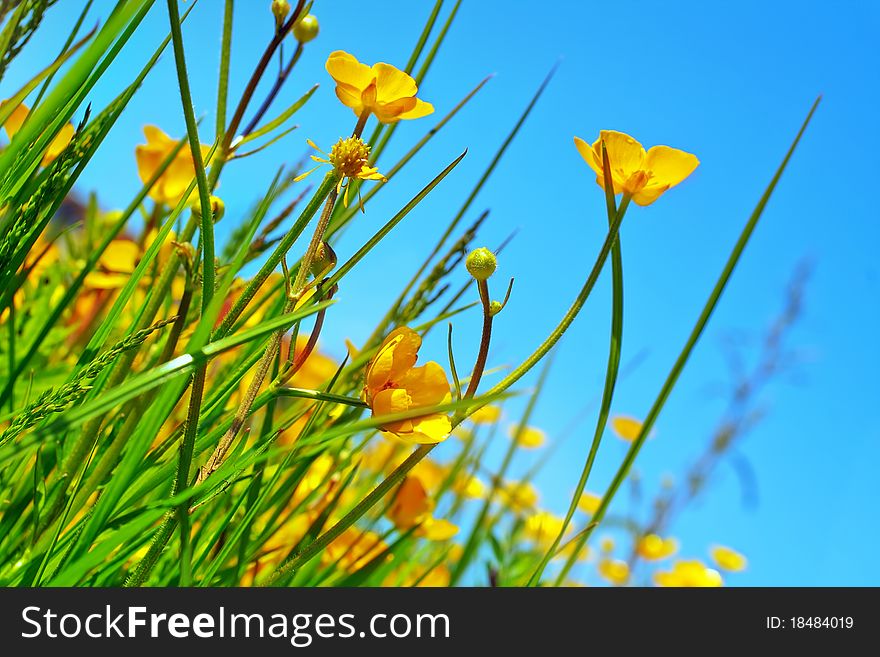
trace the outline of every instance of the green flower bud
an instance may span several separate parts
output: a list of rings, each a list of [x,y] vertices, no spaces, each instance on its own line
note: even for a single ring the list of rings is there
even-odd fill
[[[503,308],[503,304],[496,300],[490,302],[489,310],[491,317],[497,315]]]
[[[307,43],[315,39],[319,33],[319,24],[315,15],[308,14],[294,24],[292,31],[295,38],[301,43]]]
[[[271,4],[271,10],[275,18],[276,25],[276,29],[280,28],[284,22],[291,9],[289,2],[286,0],[273,0]]]
[[[497,266],[497,260],[494,254],[488,248],[482,247],[472,251],[467,257],[466,262],[466,267],[469,273],[478,281],[485,281],[493,274]]]

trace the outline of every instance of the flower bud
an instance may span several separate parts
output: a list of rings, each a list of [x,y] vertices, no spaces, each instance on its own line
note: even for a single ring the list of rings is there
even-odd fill
[[[311,266],[311,274],[317,278],[322,276],[334,268],[337,263],[337,256],[329,243],[322,241],[319,245],[315,253]]]
[[[494,316],[498,314],[503,308],[503,304],[495,299],[490,302],[489,310],[490,316]]]
[[[273,0],[271,4],[271,10],[275,18],[276,30],[282,26],[291,9],[289,2],[286,0]]]
[[[294,37],[301,43],[308,43],[317,37],[319,33],[319,24],[317,18],[312,14],[308,14],[294,24],[292,30]]]
[[[211,195],[209,199],[210,201],[212,216],[215,224],[221,220],[225,213],[225,204],[218,196]],[[201,205],[200,201],[197,197],[192,204],[191,209],[194,215],[201,218]]]
[[[478,281],[485,281],[493,274],[497,266],[497,261],[495,256],[488,248],[482,247],[472,251],[467,257],[466,262],[466,267],[469,273]]]

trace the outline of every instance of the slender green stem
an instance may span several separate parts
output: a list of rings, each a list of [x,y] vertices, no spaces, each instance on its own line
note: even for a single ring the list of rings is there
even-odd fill
[[[226,114],[228,94],[233,18],[233,0],[226,0],[225,5],[221,45],[221,52],[219,72],[216,117],[216,140],[222,143],[225,138]]]
[[[207,363],[203,363],[194,374],[183,440],[180,447],[177,473],[172,488],[172,497],[183,491],[189,485],[191,464],[199,425],[199,420],[206,376]],[[177,509],[177,517],[180,528],[181,545],[180,556],[180,586],[190,586],[192,574],[190,530],[189,523],[189,503],[181,503]]]
[[[214,219],[210,199],[210,192],[201,150],[197,123],[195,118],[187,73],[179,12],[176,0],[167,0],[167,2],[178,81],[190,148],[194,165],[200,204],[201,226],[200,233],[203,255],[202,280],[202,313],[206,311],[214,293],[215,277]]]
[[[610,409],[618,374],[622,344],[623,314],[623,277],[621,248],[619,239],[614,245],[611,255],[612,271],[612,322],[608,361],[602,401],[591,446],[560,531],[529,580],[529,586],[537,585],[547,565],[556,552],[567,530],[578,507],[578,502],[586,487],[605,429]],[[625,214],[631,200],[631,195],[624,194],[619,209],[616,205],[612,185],[606,188],[606,202],[609,225],[613,224],[616,218]],[[605,157],[605,180],[611,180],[610,161]],[[569,557],[566,565],[575,563],[579,548],[575,548]],[[564,580],[564,575],[557,579],[557,586]],[[603,156],[606,151],[603,144]]]
[[[491,339],[493,317],[490,306],[491,300],[489,295],[488,284],[486,280],[477,281],[478,289],[483,311],[483,322],[480,345],[477,357],[464,398],[472,398],[477,390],[486,365]]]

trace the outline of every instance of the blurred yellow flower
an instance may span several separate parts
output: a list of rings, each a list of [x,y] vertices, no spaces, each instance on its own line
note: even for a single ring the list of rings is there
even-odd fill
[[[462,497],[470,499],[484,499],[486,495],[486,486],[477,476],[470,474],[459,474],[452,485],[452,490]]]
[[[491,424],[499,420],[501,415],[501,408],[494,405],[487,405],[482,407],[470,415],[468,419],[475,424]]]
[[[326,547],[322,553],[322,563],[326,565],[337,563],[340,568],[349,572],[354,572],[361,569],[373,560],[379,557],[386,551],[388,547],[377,533],[367,530],[361,530],[355,527],[349,527]],[[384,560],[392,559],[392,555],[386,553]]]
[[[603,558],[598,562],[597,569],[599,575],[612,584],[619,586],[626,584],[629,578],[630,571],[626,562],[616,559]]]
[[[564,523],[563,519],[547,511],[538,511],[526,519],[523,531],[527,538],[542,547],[549,547],[560,533]]]
[[[673,538],[665,539],[653,533],[644,536],[639,539],[636,545],[636,552],[644,559],[650,561],[661,560],[669,557],[676,553],[678,549],[678,542]]]
[[[447,402],[451,399],[450,388],[445,372],[438,363],[431,361],[420,367],[414,367],[421,344],[420,336],[407,327],[399,327],[390,333],[366,368],[363,397],[372,411],[373,417],[405,412],[413,409],[426,408]],[[440,442],[447,438],[451,430],[451,423],[448,416],[442,413],[430,412],[425,415],[405,420],[390,421],[379,428],[383,431],[390,433],[407,442],[429,444]]]
[[[536,489],[531,483],[527,482],[506,482],[499,488],[498,493],[501,503],[515,513],[520,513],[532,510],[538,502],[539,497]]]
[[[195,175],[195,168],[191,152],[188,146],[184,146],[178,153],[150,190],[149,195],[155,202],[175,205],[179,202]],[[150,125],[143,128],[147,143],[136,146],[135,153],[139,177],[143,183],[147,183],[174,149],[178,143],[157,127]],[[201,145],[202,158],[206,159],[210,150],[209,146]]]
[[[664,587],[719,587],[723,585],[722,577],[716,570],[709,568],[699,560],[679,560],[674,563],[671,571],[658,571],[654,573],[655,584]]]
[[[602,497],[594,493],[588,492],[584,492],[581,496],[578,502],[578,508],[588,514],[593,515],[598,509],[602,499]]]
[[[620,438],[628,442],[634,441],[638,436],[642,429],[643,423],[633,417],[622,415],[617,415],[612,418],[610,422],[612,431]]]
[[[546,434],[541,430],[534,427],[527,426],[520,429],[518,426],[512,426],[509,431],[510,437],[515,440],[520,447],[528,449],[532,449],[540,447],[546,442]]]
[[[730,548],[723,546],[713,546],[710,552],[713,560],[720,569],[732,572],[738,572],[744,570],[747,566],[747,560],[745,556],[738,552]]]
[[[416,477],[407,476],[396,490],[393,502],[388,510],[388,518],[400,529],[407,529],[419,525],[413,534],[432,540],[440,541],[447,540],[455,535],[458,531],[458,527],[445,519],[435,519],[432,514],[435,503],[430,497],[421,480]]]
[[[297,372],[292,376],[288,383],[292,387],[303,388],[313,390],[321,389],[322,385],[330,380],[335,374],[339,365],[331,358],[314,349]],[[302,333],[297,335],[294,349],[295,357],[299,356],[304,350],[309,340],[308,336]]]
[[[69,144],[74,134],[74,127],[70,122],[62,126],[54,138],[50,143],[42,157],[41,166],[47,166],[57,158]],[[3,126],[10,141],[21,128],[30,112],[29,108],[23,103],[16,107],[7,119]],[[4,105],[9,101],[3,101],[0,105],[0,108]]]
[[[653,146],[646,152],[643,146],[633,138],[623,133],[610,130],[602,130],[599,137],[591,146],[578,137],[573,138],[578,152],[597,175],[597,183],[604,188],[603,162],[601,144],[604,140],[611,168],[614,193],[631,193],[633,201],[642,206],[650,205],[666,191],[684,181],[699,165],[699,160],[692,154],[666,146]]]
[[[411,470],[407,476],[417,478],[428,491],[432,491],[437,489],[447,477],[447,469],[430,458],[425,458],[416,464]],[[401,454],[404,458],[401,461],[408,455],[405,451]]]
[[[417,98],[418,87],[414,79],[406,73],[389,64],[379,62],[371,67],[361,63],[352,55],[343,51],[333,51],[326,62],[326,70],[336,82],[336,95],[343,104],[351,108],[358,117],[371,112],[381,123],[394,123],[402,119],[415,119],[431,114],[434,110],[432,105]]]
[[[120,289],[127,283],[141,256],[141,249],[134,241],[126,239],[117,239],[110,242],[105,250],[99,258],[95,268],[87,274],[84,284],[89,289]]]

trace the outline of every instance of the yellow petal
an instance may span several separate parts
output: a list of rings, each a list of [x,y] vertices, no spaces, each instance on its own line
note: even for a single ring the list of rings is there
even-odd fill
[[[678,184],[688,177],[699,165],[698,157],[684,151],[666,146],[653,146],[648,152],[645,161],[645,168],[652,174],[649,185],[657,185],[668,189]]]
[[[601,502],[602,497],[590,492],[584,492],[578,502],[579,509],[591,515],[597,511]]]
[[[611,130],[602,130],[599,138],[593,145],[593,149],[599,168],[599,172],[601,176],[602,166],[601,143],[604,140],[608,157],[610,163],[615,193],[622,192],[627,181],[635,174],[645,169],[646,151],[639,142],[627,134]]]
[[[541,447],[546,441],[546,434],[541,430],[534,427],[524,427],[520,430],[518,426],[513,426],[510,431],[511,438],[515,439],[521,447],[531,449]]]
[[[3,125],[8,137],[12,139],[16,133],[20,130],[25,120],[29,114],[29,108],[23,103],[17,106],[12,112]],[[10,101],[3,101],[0,105],[1,108]]]
[[[448,416],[443,414],[436,413],[417,418],[412,421],[413,431],[410,435],[400,435],[404,438],[409,441],[421,444],[432,444],[441,442],[447,438],[450,434],[452,429],[450,420]]]
[[[373,70],[368,66],[359,62],[354,56],[346,52],[339,50],[331,53],[326,63],[326,70],[337,83],[353,87],[360,92],[366,89],[372,83],[374,76]]]
[[[372,66],[372,74],[376,81],[377,102],[383,104],[390,103],[405,98],[411,98],[415,96],[418,90],[415,80],[406,73],[389,64],[380,62]]]
[[[495,422],[501,417],[501,408],[494,405],[486,405],[476,411],[469,416],[468,419],[475,424],[490,424]]]
[[[620,438],[628,442],[634,441],[638,436],[642,429],[643,423],[636,419],[629,416],[619,415],[611,418],[611,427],[613,432]]]
[[[370,395],[383,388],[391,382],[403,376],[416,362],[417,354],[421,344],[421,338],[414,331],[404,326],[394,330],[385,338],[376,355],[366,368],[366,386]]]
[[[459,527],[445,519],[428,518],[425,522],[418,533],[427,539],[433,541],[443,541],[448,540],[455,536],[459,531]]]
[[[625,584],[629,578],[629,568],[626,562],[621,560],[609,559],[601,559],[596,569],[602,577],[611,583],[619,586]]]
[[[403,377],[400,382],[407,391],[411,397],[413,407],[433,406],[447,401],[450,396],[450,386],[444,370],[438,363],[431,361],[420,367],[410,369]]]
[[[678,550],[678,545],[674,538],[665,539],[655,534],[649,534],[639,539],[636,546],[637,553],[644,559],[651,561],[664,559],[674,554]]]
[[[738,572],[744,570],[747,565],[747,560],[745,556],[738,552],[730,548],[722,546],[714,546],[711,550],[711,555],[713,560],[720,569],[732,572]]]
[[[346,85],[338,84],[335,91],[338,99],[345,105],[353,109],[354,113],[359,116],[362,112],[364,108],[361,98],[361,93],[353,87]]]
[[[434,111],[434,106],[430,103],[423,101],[420,99],[416,98],[414,107],[398,115],[397,119],[410,120],[420,118],[432,114]]]
[[[575,146],[581,156],[584,160],[593,170],[600,179],[603,175],[603,168],[600,154],[598,161],[597,159],[596,152],[592,146],[579,137],[574,137]]]
[[[370,106],[374,114],[379,121],[383,123],[394,123],[398,121],[402,115],[414,109],[418,103],[416,98],[409,97],[400,99],[387,103],[376,103]]]

